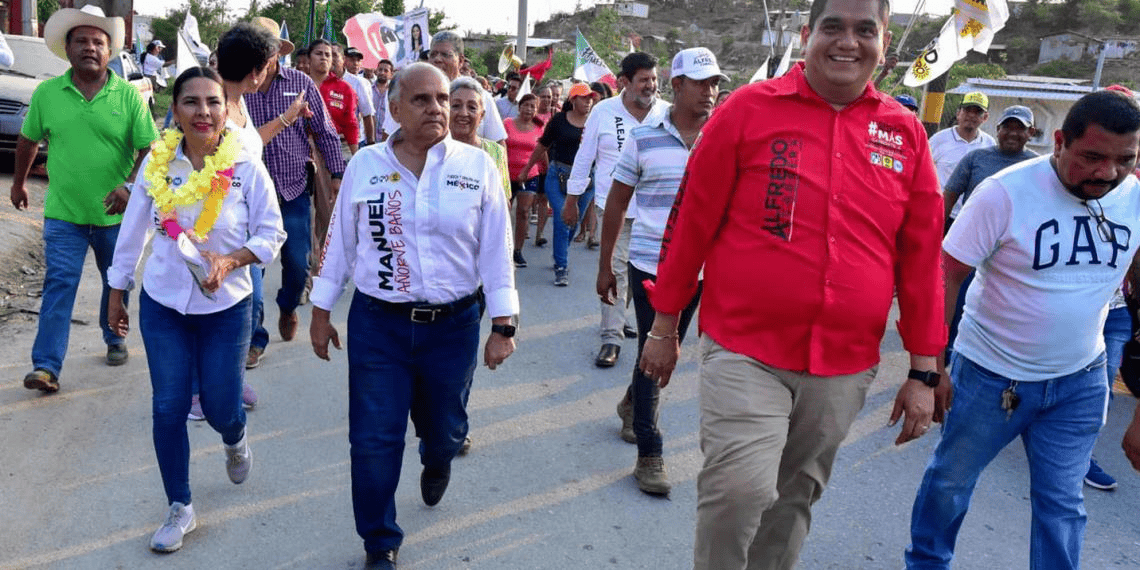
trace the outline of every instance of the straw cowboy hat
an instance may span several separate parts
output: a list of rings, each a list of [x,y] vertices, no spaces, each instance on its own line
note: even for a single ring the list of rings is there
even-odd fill
[[[123,49],[125,34],[125,26],[123,18],[117,17],[106,17],[102,9],[93,5],[87,5],[80,9],[68,8],[57,10],[45,23],[43,36],[46,44],[52,53],[64,60],[68,60],[66,49],[66,41],[67,35],[74,27],[88,26],[100,29],[107,33],[110,39],[110,52],[113,56]]]
[[[279,56],[286,56],[294,51],[295,45],[290,41],[281,37],[281,30],[279,24],[275,21],[266,17],[257,17],[252,19],[253,24],[267,30],[280,40]]]

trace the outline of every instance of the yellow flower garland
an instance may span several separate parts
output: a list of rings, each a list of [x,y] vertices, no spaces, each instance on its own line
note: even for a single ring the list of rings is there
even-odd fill
[[[239,137],[235,135],[225,137],[213,154],[205,157],[203,168],[192,172],[184,185],[176,189],[170,188],[169,166],[183,137],[182,133],[173,129],[167,129],[159,140],[152,144],[151,156],[143,177],[148,183],[148,192],[163,217],[162,224],[169,234],[185,231],[195,241],[204,241],[220,215],[221,207],[230,187],[234,164],[241,147]],[[177,223],[176,207],[193,205],[203,201],[203,209],[192,230],[183,230]]]

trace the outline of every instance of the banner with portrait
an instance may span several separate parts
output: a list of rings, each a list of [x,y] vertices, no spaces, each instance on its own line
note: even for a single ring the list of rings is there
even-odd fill
[[[386,16],[378,12],[357,15],[347,20],[342,31],[347,39],[349,46],[359,49],[364,56],[362,64],[367,68],[375,68],[381,59],[389,59],[398,69],[418,60],[420,53],[427,50],[430,39],[428,24],[428,9],[420,8],[396,17]]]

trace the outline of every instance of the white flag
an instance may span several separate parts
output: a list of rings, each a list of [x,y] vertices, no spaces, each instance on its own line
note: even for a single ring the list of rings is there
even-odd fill
[[[765,59],[758,69],[749,80],[749,83],[753,83],[755,82],[762,81],[768,78],[767,75],[769,66],[770,58],[770,53]]]
[[[616,87],[616,77],[602,58],[592,48],[580,30],[576,30],[576,55],[575,66],[572,77],[581,81],[589,82],[600,81],[611,85],[611,87]]]
[[[960,51],[957,36],[957,28],[955,19],[952,15],[944,24],[940,33],[919,55],[904,76],[904,84],[911,87],[917,87],[925,84],[949,70],[956,61],[965,56],[965,51]]]
[[[522,86],[521,84],[519,91],[516,96],[516,100],[519,99],[525,95],[531,93],[531,78],[529,74],[523,78]]]
[[[800,45],[800,36],[793,36],[784,53],[777,68],[773,73],[773,77],[779,77],[786,73],[790,67],[791,61],[791,54],[793,49],[797,49]]]
[[[908,70],[904,79],[904,84],[911,87],[918,87],[945,73],[957,61],[963,58],[970,49],[984,54],[989,49],[995,34],[1003,28],[1009,16],[1006,0],[955,0],[956,11],[945,23],[939,35],[916,59],[914,63]]]

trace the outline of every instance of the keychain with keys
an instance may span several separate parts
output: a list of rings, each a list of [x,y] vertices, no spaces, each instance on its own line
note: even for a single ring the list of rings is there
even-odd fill
[[[1020,398],[1016,393],[1017,381],[1011,381],[1010,386],[1003,390],[1001,396],[1001,409],[1006,411],[1007,415],[1007,421],[1012,418],[1012,413],[1016,410],[1020,402]]]

